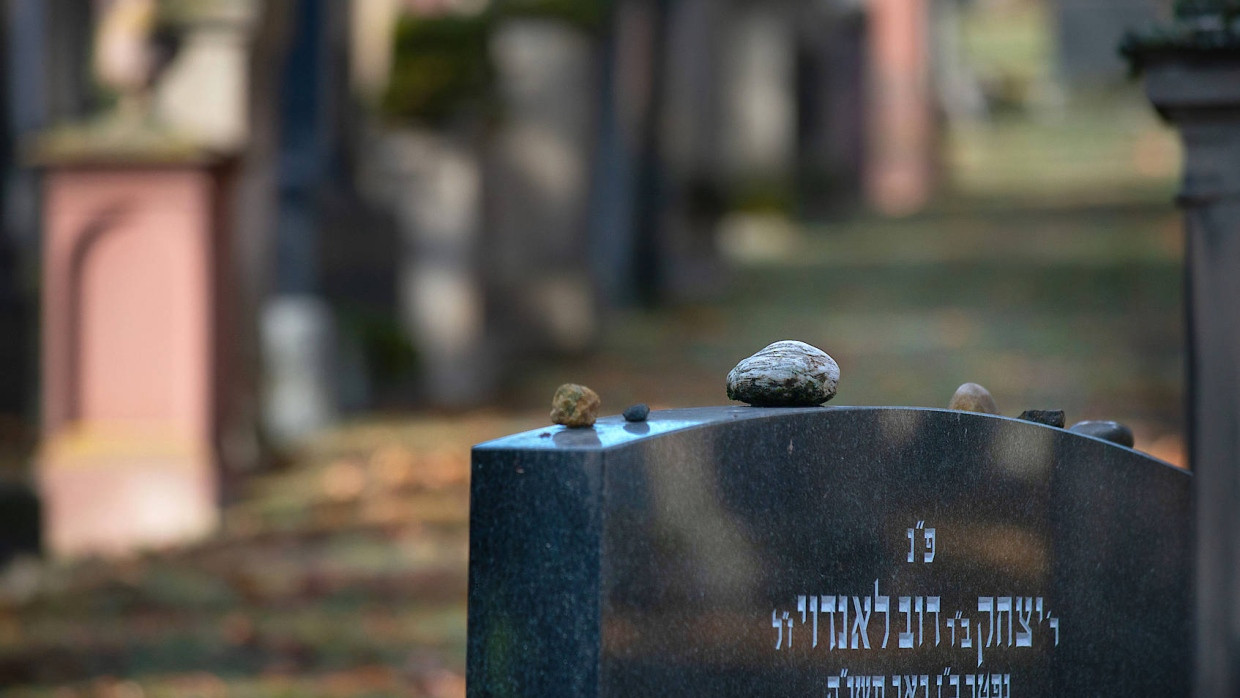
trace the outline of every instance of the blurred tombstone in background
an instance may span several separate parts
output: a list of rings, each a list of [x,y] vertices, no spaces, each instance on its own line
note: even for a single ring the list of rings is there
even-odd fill
[[[638,242],[635,226],[636,214],[635,173],[639,165],[638,151],[641,138],[643,104],[647,101],[649,70],[644,70],[642,57],[649,54],[649,15],[642,3],[626,0],[613,3],[607,15],[607,30],[602,36],[600,82],[598,96],[598,137],[594,149],[588,247],[591,272],[600,302],[608,308],[634,303],[639,296],[634,273]]]
[[[59,128],[42,137],[37,156],[44,170],[42,438],[37,459],[49,549],[60,554],[113,553],[200,537],[212,531],[218,521],[219,473],[237,424],[237,278],[231,229],[234,167],[225,150],[238,144],[237,124],[244,123],[244,82],[203,84],[203,107],[187,122],[159,109],[160,88],[175,91],[179,71],[195,72],[178,61],[177,47],[201,25],[235,33],[224,45],[243,46],[251,16],[240,2],[197,3],[189,15],[142,0],[102,3],[95,66],[99,77],[121,94],[117,111],[80,126]],[[218,53],[208,60],[190,51],[190,63],[203,60],[227,71],[243,60]],[[160,81],[172,65],[173,85]]]
[[[869,60],[868,111],[870,128],[867,139],[866,194],[872,207],[883,214],[899,216],[916,212],[928,203],[934,186],[935,119],[931,78],[931,0],[874,0],[869,3],[868,24]]]
[[[734,12],[729,3],[706,0],[681,0],[670,4],[665,15],[665,65],[657,69],[664,73],[662,114],[656,114],[661,150],[659,163],[663,170],[658,244],[653,247],[661,268],[660,301],[673,303],[700,300],[720,292],[726,276],[716,251],[715,237],[725,204],[727,181],[723,168],[727,157],[729,114],[723,107],[728,96],[727,81],[729,67],[725,62]]]
[[[57,553],[120,552],[135,546],[163,544],[207,534],[216,524],[217,473],[222,379],[226,374],[228,340],[226,299],[227,243],[222,211],[226,172],[222,164],[197,155],[137,156],[64,154],[48,158],[45,179],[43,437],[39,457],[49,545]]]
[[[730,49],[722,55],[722,70],[726,76],[723,101],[724,135],[721,141],[724,169],[737,188],[781,188],[789,186],[795,163],[796,133],[796,34],[792,9],[788,3],[745,2],[734,4],[728,20],[726,44]]]
[[[578,5],[579,15],[551,12],[542,4],[510,0],[499,5],[500,16],[488,45],[495,70],[497,108],[501,118],[488,154],[486,256],[490,280],[490,303],[498,318],[498,334],[511,351],[581,352],[593,341],[596,331],[596,293],[589,265],[586,229],[591,181],[591,153],[597,131],[596,99],[600,57],[594,33],[601,29],[601,3],[585,0]]]
[[[1069,87],[1084,88],[1116,85],[1125,79],[1128,71],[1123,59],[1115,50],[1125,32],[1140,29],[1167,18],[1170,0],[1092,0],[1088,3],[1077,0],[1053,0],[1057,76]]]
[[[858,2],[821,2],[810,4],[799,12],[798,65],[798,174],[801,211],[813,217],[854,212],[861,208],[861,181],[865,150],[866,104],[860,96],[865,92],[866,26],[863,8]]]
[[[492,394],[497,375],[489,336],[482,260],[483,184],[482,150],[486,132],[484,100],[490,81],[485,20],[476,12],[456,12],[449,8],[426,13],[389,14],[390,20],[371,19],[377,25],[392,23],[394,37],[386,87],[380,99],[381,128],[367,143],[358,166],[364,189],[393,212],[397,230],[395,269],[396,318],[399,326],[412,345],[419,365],[417,395],[427,404],[461,406],[477,404]]]
[[[274,238],[268,268],[268,285],[259,320],[263,371],[263,421],[267,434],[277,446],[284,446],[335,421],[337,402],[335,376],[337,339],[335,318],[322,290],[326,261],[322,254],[324,199],[338,179],[339,120],[333,118],[344,77],[336,50],[347,30],[342,4],[319,0],[298,0],[282,19],[287,23],[288,38],[276,94],[274,160]]]

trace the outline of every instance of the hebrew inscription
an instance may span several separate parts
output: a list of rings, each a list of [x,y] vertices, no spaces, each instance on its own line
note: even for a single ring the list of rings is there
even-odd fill
[[[946,649],[953,658],[952,665],[917,674],[851,674],[847,667],[826,678],[826,695],[831,698],[886,697],[888,689],[895,698],[1011,698],[1012,673],[988,665],[986,651],[1003,647],[1018,651],[1059,646],[1061,624],[1045,597],[1003,593],[964,598],[958,603],[946,603],[944,594],[901,594],[882,589],[878,579],[862,594],[836,593],[836,589],[796,596],[795,605],[771,610],[774,651],[839,653],[841,660],[853,653],[881,650],[914,653],[927,647]],[[905,562],[916,565],[932,565],[938,553],[937,529],[919,520],[907,529],[908,552]],[[962,671],[953,667],[971,667]]]

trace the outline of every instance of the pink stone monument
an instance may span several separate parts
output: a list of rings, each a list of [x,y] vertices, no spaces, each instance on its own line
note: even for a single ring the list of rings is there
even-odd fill
[[[42,359],[42,436],[38,464],[47,547],[56,554],[112,554],[188,540],[211,533],[218,521],[218,438],[225,382],[229,316],[224,298],[231,286],[223,272],[228,265],[225,213],[226,167],[197,157],[129,161],[69,160],[50,163],[45,169]]]
[[[919,211],[930,199],[933,181],[933,152],[935,140],[930,71],[930,3],[925,0],[872,0],[869,5],[870,15],[870,134],[865,187],[869,201],[881,214],[901,216]]]

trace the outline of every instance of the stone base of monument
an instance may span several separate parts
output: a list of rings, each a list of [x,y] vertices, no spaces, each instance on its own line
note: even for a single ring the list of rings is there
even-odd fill
[[[164,433],[112,428],[84,428],[63,432],[43,444],[39,457],[39,489],[44,501],[44,526],[47,547],[58,554],[120,554],[137,549],[158,547],[204,537],[215,529],[219,519],[215,465],[206,445]]]
[[[932,696],[1187,695],[1191,684],[1189,593],[1191,563],[1189,473],[1130,449],[1054,427],[983,414],[912,408],[781,408],[723,407],[652,412],[643,424],[606,416],[590,429],[548,427],[476,446],[472,465],[468,665],[469,696],[751,696],[755,695]]]

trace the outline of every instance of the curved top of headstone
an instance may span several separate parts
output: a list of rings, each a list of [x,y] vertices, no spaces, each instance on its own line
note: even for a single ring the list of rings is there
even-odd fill
[[[796,408],[764,408],[739,405],[686,408],[651,411],[645,422],[627,422],[619,415],[600,417],[593,428],[570,428],[556,425],[528,431],[477,444],[474,449],[495,450],[605,451],[674,433],[732,423],[760,420],[780,421],[795,415],[819,414],[829,421],[829,415],[839,415],[881,412],[895,424],[930,426],[939,421],[944,429],[953,424],[966,430],[974,423],[1002,423],[1004,430],[1031,434],[1052,433],[1069,440],[1081,439],[1085,443],[1096,442],[1177,470],[1175,466],[1141,452],[1094,437],[1014,418],[936,408],[894,407],[834,406]]]
[[[604,417],[591,430],[549,427],[482,444],[473,453],[470,520],[469,678],[471,695],[678,696],[828,695],[970,695],[1185,695],[1191,684],[1191,475],[1159,460],[1101,439],[1018,419],[951,410],[896,407],[759,408],[733,406],[652,412],[644,424]]]

